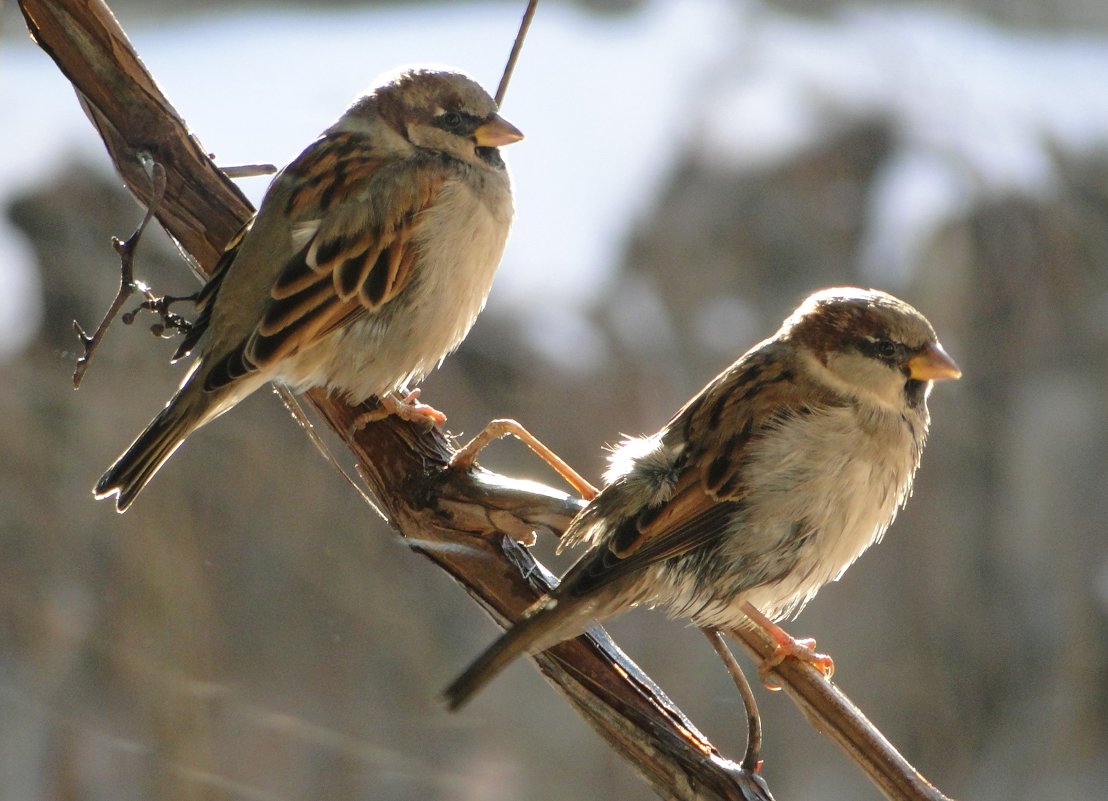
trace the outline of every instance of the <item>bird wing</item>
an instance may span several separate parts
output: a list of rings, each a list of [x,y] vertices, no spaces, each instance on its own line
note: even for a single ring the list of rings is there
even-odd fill
[[[623,576],[638,573],[653,565],[686,554],[710,542],[745,504],[749,486],[744,477],[750,451],[762,437],[790,417],[807,414],[836,402],[825,392],[813,397],[811,385],[798,383],[795,372],[771,345],[752,352],[718,377],[676,415],[666,429],[682,433],[681,439],[688,443],[676,466],[677,478],[669,499],[660,504],[644,508],[616,522],[587,555],[570,570],[562,584],[564,593],[584,595]],[[626,486],[617,480],[597,497],[592,522],[582,512],[582,524],[594,523],[608,508],[629,508],[626,498],[605,503],[604,494],[626,492]]]
[[[423,220],[421,213],[433,204],[445,179],[428,163],[420,163],[414,168],[374,153],[364,137],[342,132],[322,136],[288,167],[279,179],[292,185],[284,201],[284,215],[289,222],[295,254],[277,274],[264,313],[254,330],[206,375],[205,388],[212,391],[310,347],[331,332],[365,314],[376,311],[398,295],[410,281],[418,254],[414,240]]]
[[[252,227],[256,217],[250,217],[225,246],[222,254],[204,284],[195,296],[194,305],[199,312],[196,320],[192,322],[183,340],[171,358],[171,362],[176,362],[190,353],[208,328],[215,299],[231,264],[235,259],[245,237]]]

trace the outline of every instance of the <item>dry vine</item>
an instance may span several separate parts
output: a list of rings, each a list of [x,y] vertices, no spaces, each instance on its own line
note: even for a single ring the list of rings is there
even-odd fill
[[[537,530],[560,533],[582,504],[557,490],[544,491],[480,469],[447,469],[453,452],[444,435],[389,418],[351,434],[351,424],[359,410],[315,390],[306,397],[354,453],[361,474],[390,522],[412,549],[425,555],[453,577],[503,626],[515,619],[550,586],[552,578],[517,541]],[[212,269],[223,247],[253,210],[243,196],[202,150],[145,69],[107,6],[94,0],[21,0],[20,6],[32,35],[71,82],[128,187],[203,270]],[[600,631],[557,646],[535,658],[541,671],[580,713],[663,797],[673,799],[771,799],[760,775],[723,757],[666,695]],[[871,748],[880,735],[819,673],[789,660],[775,669],[788,691],[823,730],[830,730],[891,799],[944,799],[900,758]],[[158,204],[142,161],[146,154],[165,168],[165,191]],[[754,653],[769,656],[775,644],[755,631],[734,632]]]
[[[134,278],[134,260],[138,245],[147,226],[155,215],[164,193],[166,181],[164,167],[153,161],[150,169],[152,198],[139,225],[129,238],[123,241],[113,236],[112,245],[120,258],[120,288],[94,333],[89,336],[77,320],[73,320],[73,328],[83,349],[82,355],[78,358],[72,378],[74,388],[79,388],[85,374],[109,327],[127,300],[135,291],[142,291],[149,302],[155,300],[145,287]]]

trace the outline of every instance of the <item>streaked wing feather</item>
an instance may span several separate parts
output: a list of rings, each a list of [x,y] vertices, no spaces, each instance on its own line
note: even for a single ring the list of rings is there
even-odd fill
[[[296,188],[289,195],[284,211],[295,223],[300,250],[284,266],[271,288],[270,301],[257,327],[245,341],[225,357],[226,364],[211,370],[204,385],[210,389],[305,350],[336,329],[384,306],[401,293],[410,279],[417,256],[413,241],[423,218],[421,214],[435,199],[444,179],[428,163],[405,176],[391,176],[389,186],[375,189],[372,182],[388,161],[373,154],[367,141],[352,134],[340,133],[318,140],[287,168],[283,177],[296,182]],[[389,205],[383,218],[374,192],[389,191]]]
[[[818,409],[841,405],[845,401],[813,382],[798,380],[799,369],[781,343],[773,342],[749,353],[707,387],[697,403],[690,404],[686,417],[686,439],[696,447],[689,454],[689,468],[699,475],[702,487],[710,499],[717,501],[742,500],[747,491],[743,476],[751,443],[790,417],[806,415]]]
[[[321,338],[322,332],[333,329],[344,316],[349,316],[354,306],[353,302],[337,303],[328,300],[308,309],[297,317],[287,326],[275,335],[267,336],[255,335],[249,341],[244,353],[244,360],[255,369],[260,369],[292,355],[305,346],[304,342],[310,344]]]
[[[257,326],[256,333],[259,338],[276,339],[278,334],[287,331],[298,323],[302,323],[305,318],[328,306],[333,295],[327,281],[317,281],[306,285],[296,293],[286,295],[272,300],[261,323]]]
[[[183,340],[171,358],[171,362],[176,362],[190,353],[208,328],[215,299],[231,264],[236,257],[242,242],[254,223],[254,217],[244,223],[227,244],[208,278],[197,294],[194,304],[199,313],[195,321],[191,325]]]
[[[570,571],[565,580],[566,591],[578,595],[705,545],[744,505],[747,487],[743,477],[750,443],[788,416],[808,413],[812,409],[840,402],[824,392],[813,397],[813,386],[799,384],[787,361],[779,357],[780,351],[770,344],[748,354],[712,382],[674,417],[668,428],[683,432],[687,447],[674,490],[665,503],[621,520],[600,546]],[[626,491],[617,481],[603,493]]]
[[[620,556],[610,548],[599,547],[574,566],[561,585],[568,595],[581,597],[624,577],[641,572],[654,565],[686,553],[708,542],[727,522],[729,516],[742,506],[736,503],[715,503],[700,510],[694,517],[684,520],[679,527],[671,530],[667,536],[656,537],[625,557]],[[632,518],[625,521],[616,535],[618,539],[625,528],[637,528],[638,519]]]

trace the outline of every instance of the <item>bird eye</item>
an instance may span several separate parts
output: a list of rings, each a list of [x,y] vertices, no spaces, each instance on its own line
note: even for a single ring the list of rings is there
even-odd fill
[[[874,343],[876,352],[881,358],[892,359],[897,355],[897,346],[890,340],[883,339],[877,341]]]
[[[464,120],[460,112],[452,111],[443,114],[440,118],[444,127],[451,130],[456,130],[462,126]]]

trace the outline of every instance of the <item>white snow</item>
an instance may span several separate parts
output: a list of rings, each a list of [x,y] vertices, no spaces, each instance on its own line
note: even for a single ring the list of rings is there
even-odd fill
[[[801,20],[757,5],[718,0],[654,1],[634,15],[595,16],[556,4],[541,6],[502,110],[528,137],[505,151],[516,181],[518,218],[489,308],[528,323],[524,339],[535,351],[558,362],[594,366],[600,341],[585,314],[607,287],[627,234],[680,154],[692,146],[722,170],[767,170],[859,118],[887,118],[895,127],[897,152],[878,176],[862,256],[876,281],[903,282],[917,252],[939,224],[964,214],[977,198],[998,192],[1049,193],[1055,186],[1054,150],[1087,155],[1108,145],[1108,41],[1083,37],[1015,34],[936,8],[857,10],[826,21]],[[422,7],[301,12],[254,9],[154,27],[122,18],[141,56],[170,98],[220,164],[288,161],[379,74],[404,63],[437,62],[459,66],[494,90],[519,18],[502,3],[449,4]],[[106,157],[66,83],[46,56],[30,43],[6,43],[0,51],[0,204],[78,151],[109,169]],[[0,220],[0,277],[9,291],[0,294],[0,358],[17,351],[34,332],[39,294],[28,249],[8,222]],[[256,203],[265,189],[266,178],[241,182]]]

